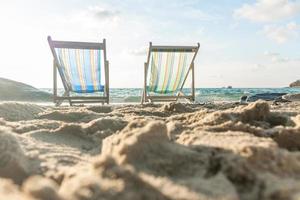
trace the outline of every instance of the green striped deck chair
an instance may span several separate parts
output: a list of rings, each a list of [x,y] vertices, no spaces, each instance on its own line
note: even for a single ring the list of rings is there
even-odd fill
[[[106,43],[104,38],[103,43],[74,42],[66,41],[53,41],[49,35],[48,38],[48,42],[54,58],[53,65],[53,96],[55,105],[60,105],[64,100],[68,100],[71,105],[79,103],[81,104],[86,103],[109,103],[109,63],[106,58]],[[62,95],[58,95],[57,84],[57,71],[61,78],[64,89],[64,93]]]
[[[195,93],[194,70],[194,61],[200,47],[199,43],[195,46],[155,46],[150,42],[147,61],[144,65],[144,88],[142,98],[142,103],[147,102],[151,102],[176,101],[179,99],[186,99],[192,102],[195,101]],[[186,94],[182,91],[188,78],[192,79],[191,80],[191,90]]]

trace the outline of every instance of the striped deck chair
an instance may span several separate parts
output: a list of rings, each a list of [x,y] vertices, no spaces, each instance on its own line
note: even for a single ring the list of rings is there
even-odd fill
[[[142,103],[147,102],[151,102],[176,101],[179,99],[186,99],[192,102],[195,101],[195,93],[194,70],[194,61],[200,47],[199,43],[195,46],[153,46],[151,42],[150,43],[147,61],[144,65],[144,88],[142,98]],[[191,91],[188,95],[183,93],[183,88],[189,76],[191,75]]]
[[[64,100],[68,100],[71,105],[78,103],[95,103],[99,102],[109,104],[109,64],[106,58],[106,44],[104,38],[103,43],[74,42],[64,41],[53,41],[49,35],[48,40],[54,58],[53,65],[53,92],[54,102],[58,107]],[[58,70],[65,91],[63,95],[58,96],[57,85],[57,72]],[[102,83],[104,78],[104,84]]]

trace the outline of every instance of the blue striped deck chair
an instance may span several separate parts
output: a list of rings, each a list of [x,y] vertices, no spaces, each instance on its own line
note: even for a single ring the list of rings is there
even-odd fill
[[[194,69],[194,61],[200,47],[199,43],[195,46],[155,46],[150,42],[147,61],[144,65],[144,88],[142,96],[142,103],[149,102],[153,102],[176,101],[179,99],[186,99],[191,102],[195,102],[195,83],[194,78],[195,74]],[[191,80],[191,90],[183,92],[183,89],[188,79]]]
[[[58,107],[64,100],[68,100],[71,106],[74,104],[95,103],[109,103],[109,63],[106,58],[106,43],[104,38],[103,43],[74,42],[66,41],[53,41],[49,35],[48,37],[48,42],[54,58],[53,65],[53,94],[54,102]],[[61,78],[64,89],[63,95],[58,95],[57,84],[57,71]]]

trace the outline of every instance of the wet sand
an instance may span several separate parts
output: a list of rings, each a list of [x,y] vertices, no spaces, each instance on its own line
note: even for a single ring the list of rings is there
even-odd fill
[[[55,107],[24,103],[0,102],[0,199],[84,200],[91,199],[226,199],[300,199],[300,103],[280,103],[276,105],[261,101],[247,105],[232,103],[197,105],[182,104],[146,105]]]

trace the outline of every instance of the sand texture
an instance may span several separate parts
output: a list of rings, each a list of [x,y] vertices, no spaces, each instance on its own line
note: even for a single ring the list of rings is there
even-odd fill
[[[248,105],[241,105],[234,103],[195,105],[172,103],[161,105],[88,106],[68,107],[54,107],[8,102],[0,103],[0,200],[39,200],[89,200],[114,199],[133,200],[137,199],[196,200],[233,200],[270,199],[295,200],[300,199],[300,103],[295,102],[275,104],[259,101]]]

